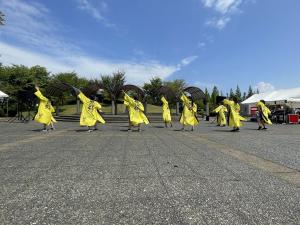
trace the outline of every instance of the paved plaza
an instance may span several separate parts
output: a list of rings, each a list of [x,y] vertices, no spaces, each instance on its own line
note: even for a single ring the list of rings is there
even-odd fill
[[[257,131],[256,123],[246,123],[239,133],[229,132],[230,128],[220,128],[211,123],[202,121],[194,132],[181,132],[179,123],[174,128],[164,129],[162,124],[154,124],[143,128],[143,132],[127,132],[126,124],[108,124],[100,127],[99,131],[88,133],[76,123],[57,123],[57,130],[49,132],[39,132],[40,125],[33,122],[26,124],[0,122],[0,225],[34,224],[38,225],[49,224],[65,225],[88,224],[226,224],[230,225],[253,224],[300,224],[300,125],[274,125],[267,131]]]

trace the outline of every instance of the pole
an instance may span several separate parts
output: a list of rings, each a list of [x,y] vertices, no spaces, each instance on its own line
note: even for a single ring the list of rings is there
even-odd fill
[[[8,101],[9,103],[9,98],[7,98],[7,110],[6,114],[8,118],[8,111],[9,113],[8,105],[9,107]]]
[[[76,114],[79,114],[80,108],[80,102],[77,98],[76,107]]]
[[[176,105],[176,115],[179,115],[179,102],[177,100]]]
[[[209,104],[207,101],[206,106],[206,121],[209,121]]]

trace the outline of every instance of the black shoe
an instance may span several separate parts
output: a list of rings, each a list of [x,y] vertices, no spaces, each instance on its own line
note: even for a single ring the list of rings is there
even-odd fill
[[[261,129],[266,130],[269,129],[265,127]]]
[[[260,125],[257,130],[261,130],[262,128]]]

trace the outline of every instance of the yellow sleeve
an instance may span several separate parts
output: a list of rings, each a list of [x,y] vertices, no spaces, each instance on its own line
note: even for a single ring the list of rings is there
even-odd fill
[[[41,90],[37,90],[34,94],[42,101],[48,101],[48,99],[42,95],[43,94],[39,91]]]
[[[124,105],[126,101],[128,103],[128,107],[130,105],[134,107],[135,105],[135,100],[125,93],[124,98]]]
[[[164,96],[163,97],[162,95],[161,100],[163,103],[163,104],[167,104],[168,103]]]
[[[213,110],[213,112],[218,113],[220,111],[221,107],[222,106],[219,106]]]
[[[81,91],[78,95],[78,97],[82,102],[84,104],[90,102],[90,99],[85,96]]]
[[[95,101],[94,104],[95,102],[95,106],[97,109],[101,109],[102,107],[100,103]]]
[[[193,107],[193,112],[196,113],[197,111],[197,106],[194,102]]]
[[[187,96],[183,94],[180,99],[181,99],[184,105],[189,105],[190,101],[187,97]]]
[[[124,99],[124,103],[122,103],[126,106],[129,106],[129,102]]]
[[[233,105],[233,101],[232,101],[228,99],[224,99],[224,104],[227,105],[232,106]]]
[[[50,110],[53,114],[55,111],[54,107],[50,104]]]
[[[142,103],[138,101],[137,103],[137,107],[142,111],[144,111],[144,107]]]

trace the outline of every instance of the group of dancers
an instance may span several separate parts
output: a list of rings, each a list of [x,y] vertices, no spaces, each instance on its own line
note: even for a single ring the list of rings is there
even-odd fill
[[[82,103],[82,108],[80,118],[80,126],[84,126],[88,128],[87,132],[91,132],[97,129],[97,123],[105,124],[105,121],[101,115],[101,105],[98,101],[97,103],[95,95],[89,98],[82,93],[79,89],[72,87],[77,97]],[[240,106],[236,98],[232,98],[223,100],[214,111],[217,115],[217,125],[223,127],[227,125],[233,128],[231,131],[235,132],[239,131],[241,126],[243,125],[241,121],[246,120],[240,114]],[[133,127],[137,127],[138,131],[141,132],[141,124],[149,124],[149,121],[147,117],[144,113],[144,106],[138,99],[137,95],[130,96],[125,92],[123,90],[124,98],[124,104],[127,110],[129,119],[128,131],[132,131]],[[37,122],[43,124],[43,131],[48,131],[48,127],[53,130],[55,129],[53,123],[57,122],[51,113],[55,112],[50,100],[42,94],[37,86],[35,94],[39,100],[38,111],[34,119]],[[186,130],[186,126],[190,126],[192,132],[199,123],[197,115],[197,104],[194,102],[192,97],[182,92],[181,98],[183,109],[179,120],[182,125],[182,131]],[[270,110],[266,107],[265,102],[262,100],[257,103],[257,119],[259,126],[258,130],[265,130],[267,124],[272,124],[269,118]],[[162,105],[162,116],[166,128],[173,126],[171,113],[168,102],[165,96],[161,97]]]

